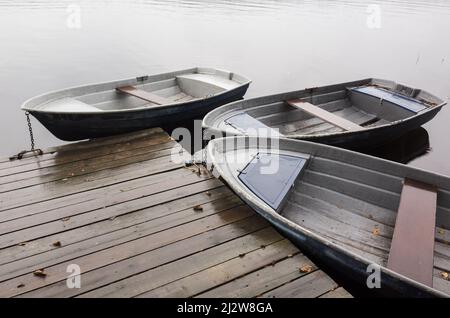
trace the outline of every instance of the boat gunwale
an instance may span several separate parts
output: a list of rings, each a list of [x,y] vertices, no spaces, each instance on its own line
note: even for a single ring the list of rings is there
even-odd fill
[[[158,109],[178,106],[197,102],[214,98],[236,90],[251,84],[253,82],[248,77],[240,74],[223,69],[204,67],[195,67],[176,71],[155,74],[123,79],[79,85],[51,91],[34,96],[23,102],[20,108],[24,111],[32,113],[42,113],[68,115],[88,115],[92,116],[119,113],[127,113],[140,112],[146,110]],[[134,108],[126,109],[100,110],[93,112],[85,111],[67,112],[63,112],[56,110],[35,109],[26,105],[40,98],[57,93],[68,92],[72,90],[81,89],[96,86],[107,85],[109,84],[135,82],[138,78],[147,76],[152,77],[162,76],[187,72],[196,73],[200,70],[212,70],[222,72],[226,72],[241,77],[246,81],[242,83],[236,82],[239,85],[231,89],[226,89],[223,91],[208,97],[198,98],[183,102],[176,102],[168,104],[146,106],[142,106]],[[73,98],[69,96],[65,96],[47,100],[45,103],[47,103],[58,100],[62,98]],[[99,90],[98,92],[106,91],[110,89],[106,89],[104,90]],[[154,82],[162,81],[168,79],[161,79]],[[174,78],[179,75],[173,75]]]
[[[238,139],[245,139],[249,140],[268,139],[264,137],[250,136],[230,136],[232,137],[218,138],[210,141],[207,147],[207,157],[210,161],[206,163],[212,164],[211,170],[217,170],[222,181],[228,185],[235,193],[255,210],[277,226],[285,227],[289,231],[299,231],[304,235],[325,245],[339,252],[347,255],[357,261],[366,265],[374,264],[374,262],[367,258],[349,250],[310,230],[284,217],[272,209],[261,200],[256,199],[253,193],[245,191],[245,187],[240,185],[238,180],[233,176],[226,173],[221,166],[227,166],[226,161],[216,165],[211,159],[214,158],[213,149],[220,142],[227,144],[225,140]],[[375,158],[371,156],[349,150],[328,145],[320,144],[304,140],[297,140],[289,138],[278,138],[284,142],[291,143],[306,144],[310,146],[324,149],[329,148],[364,159],[376,160],[396,166],[406,170],[419,172],[422,174],[427,174],[431,177],[445,177],[434,172],[419,168],[407,166],[381,158]],[[426,285],[416,281],[390,269],[380,264],[375,263],[380,269],[384,273],[409,284],[426,292],[439,297],[449,298],[450,295],[435,288]],[[317,155],[310,153],[311,160]],[[238,145],[246,144],[238,141]],[[236,146],[235,148],[229,151],[236,151]],[[256,209],[252,206],[256,206]]]

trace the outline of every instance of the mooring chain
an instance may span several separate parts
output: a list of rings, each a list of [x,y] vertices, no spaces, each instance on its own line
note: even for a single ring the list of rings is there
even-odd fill
[[[43,151],[40,149],[35,149],[35,142],[31,123],[30,114],[29,112],[25,112],[28,128],[30,137],[31,149],[22,151],[15,155],[9,158],[11,160],[22,159],[25,154],[28,153],[32,153],[36,156],[37,155],[42,155]]]
[[[25,111],[26,119],[27,119],[27,123],[29,131],[31,146],[31,151],[34,151],[35,147],[34,137],[33,133],[32,128],[30,117],[30,113],[27,111],[26,113]]]

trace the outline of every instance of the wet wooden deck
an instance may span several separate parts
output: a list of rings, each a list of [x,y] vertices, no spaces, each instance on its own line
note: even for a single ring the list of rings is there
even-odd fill
[[[126,135],[67,145],[47,150],[42,157],[11,161],[6,158],[0,160],[0,297],[169,297],[350,297],[350,295],[234,195],[230,190],[204,170],[173,163],[170,156],[173,147],[179,145],[159,128]],[[68,267],[75,263],[81,270],[81,288],[67,288]]]

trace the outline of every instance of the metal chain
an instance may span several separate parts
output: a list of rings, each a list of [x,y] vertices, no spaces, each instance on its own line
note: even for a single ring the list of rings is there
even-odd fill
[[[12,156],[8,159],[13,160],[19,159],[18,160],[22,159],[25,154],[29,153],[33,153],[33,155],[43,155],[43,151],[40,149],[35,149],[35,144],[33,132],[30,118],[30,114],[29,112],[25,112],[30,138],[31,145],[31,149],[29,150],[25,150],[20,152],[16,155]]]
[[[33,151],[35,150],[35,146],[34,137],[33,133],[32,128],[30,117],[30,113],[29,112],[25,112],[28,127],[30,136],[31,148],[30,150]]]

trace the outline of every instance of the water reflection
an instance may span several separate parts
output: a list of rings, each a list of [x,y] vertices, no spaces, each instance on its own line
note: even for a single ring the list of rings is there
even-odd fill
[[[424,128],[420,127],[404,135],[376,148],[363,149],[359,151],[369,155],[370,155],[400,163],[406,164],[421,156],[426,154],[430,148],[429,137],[428,133]]]

